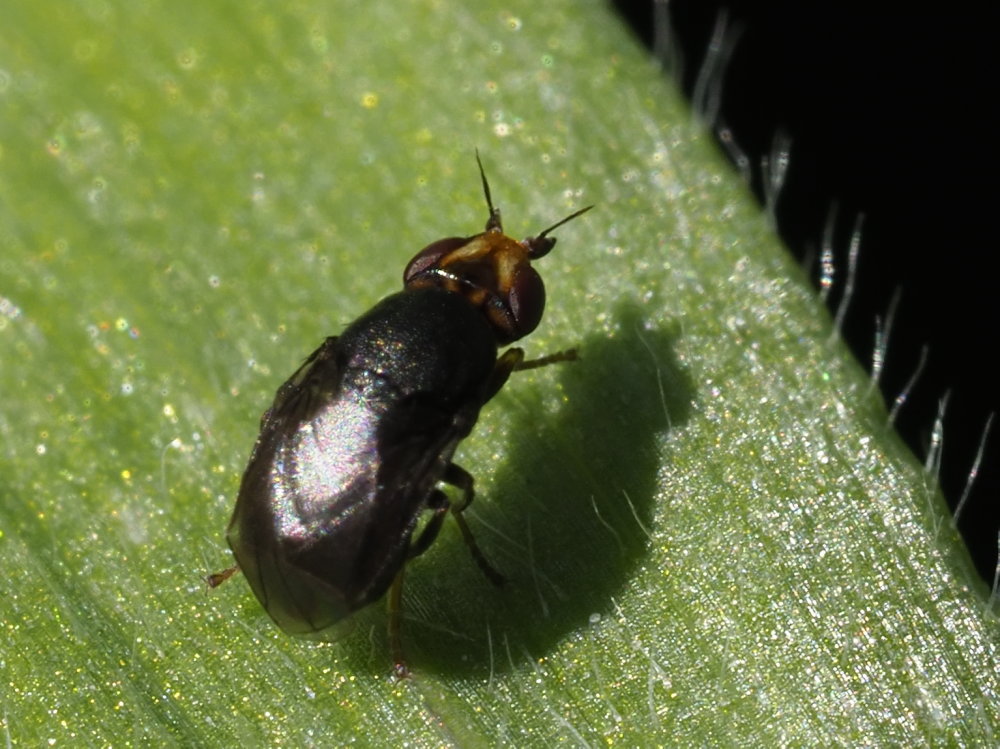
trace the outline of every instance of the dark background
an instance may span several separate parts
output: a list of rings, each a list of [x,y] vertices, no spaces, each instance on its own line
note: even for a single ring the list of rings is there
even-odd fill
[[[865,215],[855,289],[842,333],[859,360],[871,368],[877,316],[884,320],[894,293],[900,295],[880,386],[889,405],[918,368],[922,347],[927,346],[927,363],[895,423],[919,459],[925,460],[940,401],[950,391],[944,422],[940,482],[953,510],[964,492],[989,413],[1000,410],[996,357],[1000,317],[996,289],[1000,274],[996,223],[999,175],[995,103],[1000,87],[997,53],[998,13],[984,2],[973,15],[957,8],[951,17],[941,9],[903,13],[830,2],[728,3],[676,0],[655,10],[653,1],[619,0],[615,5],[646,44],[672,61],[663,74],[674,76],[690,98],[720,11],[725,8],[734,45],[722,73],[721,104],[714,128],[727,127],[753,167],[752,189],[762,197],[760,164],[780,130],[791,138],[790,165],[777,208],[778,230],[792,253],[809,264],[812,279],[819,281],[818,253],[831,204],[838,204],[834,241],[837,278],[828,302],[834,311],[841,295],[851,233],[858,212]],[[1000,416],[988,439],[980,470],[957,522],[980,574],[991,584],[995,575],[1000,524]]]

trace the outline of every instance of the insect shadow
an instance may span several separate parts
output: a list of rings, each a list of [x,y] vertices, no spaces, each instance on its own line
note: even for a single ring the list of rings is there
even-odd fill
[[[506,421],[510,441],[503,464],[488,482],[480,477],[477,498],[467,516],[483,552],[509,579],[503,589],[492,586],[472,563],[453,523],[433,549],[408,566],[405,615],[408,650],[415,673],[426,671],[446,676],[484,676],[503,672],[545,654],[569,633],[587,626],[592,614],[613,615],[614,601],[648,551],[662,450],[658,446],[670,429],[678,429],[688,420],[695,387],[673,353],[679,330],[643,328],[641,307],[627,304],[615,312],[619,333],[614,337],[592,336],[578,342],[581,361],[545,369],[547,382],[534,385],[518,374],[483,414],[477,439],[492,439],[489,424]],[[564,404],[556,415],[542,417],[554,382],[560,383]],[[460,451],[456,459],[475,473],[474,461],[465,461]]]

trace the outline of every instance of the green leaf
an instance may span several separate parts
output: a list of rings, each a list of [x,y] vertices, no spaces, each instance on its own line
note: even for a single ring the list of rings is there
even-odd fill
[[[7,742],[20,745],[333,745],[762,744],[990,744],[999,726],[996,620],[932,482],[893,433],[870,381],[832,334],[829,317],[707,135],[602,3],[292,2],[84,2],[51,6],[8,0],[0,36],[0,562],[7,573],[0,582],[0,717]],[[458,459],[477,476],[478,499],[467,515],[483,550],[513,583],[495,591],[471,563],[454,526],[408,570],[404,636],[415,677],[399,684],[391,677],[382,606],[366,609],[341,641],[316,644],[280,634],[240,578],[207,593],[201,576],[231,563],[223,534],[259,418],[280,383],[317,344],[398,286],[405,261],[434,238],[478,232],[486,219],[473,153],[479,147],[510,234],[530,235],[591,201],[596,210],[558,230],[558,249],[537,264],[550,292],[546,318],[524,345],[530,357],[578,345],[582,361],[517,375],[489,406]]]

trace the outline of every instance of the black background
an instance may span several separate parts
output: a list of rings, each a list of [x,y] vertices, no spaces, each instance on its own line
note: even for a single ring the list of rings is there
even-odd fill
[[[997,13],[985,2],[974,15],[956,7],[953,13],[859,9],[848,3],[726,3],[674,0],[659,17],[669,19],[669,29],[655,20],[653,2],[620,0],[615,4],[647,46],[660,48],[668,30],[673,65],[667,68],[690,97],[720,10],[726,10],[730,30],[740,30],[724,71],[720,119],[754,167],[753,189],[762,197],[760,164],[779,130],[791,137],[790,166],[777,209],[778,230],[792,252],[800,259],[812,257],[811,274],[818,283],[817,253],[832,203],[838,204],[835,238],[837,281],[828,301],[834,309],[841,295],[851,232],[857,213],[865,214],[855,290],[842,333],[860,361],[871,367],[877,317],[885,317],[894,293],[901,292],[880,385],[890,404],[918,368],[922,347],[928,346],[927,364],[896,422],[902,436],[923,462],[941,399],[950,392],[944,420],[940,481],[953,510],[965,490],[989,413],[1000,410],[996,362],[1000,268],[995,218],[1000,195],[995,100],[1000,89],[997,61]],[[1000,414],[958,523],[980,574],[992,584],[997,562],[997,535],[1000,528]]]

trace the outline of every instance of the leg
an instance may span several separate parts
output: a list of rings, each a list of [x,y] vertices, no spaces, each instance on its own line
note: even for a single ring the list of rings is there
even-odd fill
[[[497,361],[494,369],[485,391],[484,403],[492,398],[503,386],[513,371],[520,371],[537,368],[560,362],[578,360],[577,349],[571,349],[531,360],[524,360],[524,351],[516,346],[505,351]]]
[[[537,368],[560,362],[570,361],[574,361],[578,360],[577,349],[569,349],[535,359],[529,360],[521,360],[513,367],[514,371],[520,371]]]
[[[217,587],[241,570],[238,565],[233,565],[233,566],[219,572],[207,575],[204,579],[210,589]]]
[[[451,505],[451,512],[457,523],[463,538],[476,563],[489,580],[498,587],[502,587],[507,580],[489,563],[479,548],[469,527],[461,513],[466,509],[471,502],[474,495],[473,484],[473,477],[466,471],[452,462],[447,468],[441,481],[454,486],[462,491],[463,497],[461,504]]]
[[[426,551],[437,537],[443,524],[444,519],[450,505],[444,493],[439,490],[434,490],[429,498],[428,505],[434,513],[417,538],[411,542],[407,555],[407,559],[413,559]]]
[[[468,472],[459,466],[453,463],[449,463],[445,470],[444,474],[441,481],[457,488],[462,492],[462,501],[458,504],[452,506],[452,511],[456,513],[463,512],[471,503],[474,496],[474,488],[473,490],[474,478]]]
[[[389,615],[388,630],[391,653],[394,665],[394,672],[397,678],[401,680],[409,677],[410,673],[403,652],[401,636],[402,589],[405,565],[397,573],[390,588],[388,602],[388,611]]]
[[[493,371],[485,389],[484,403],[492,398],[502,387],[509,377],[511,372],[515,370],[523,362],[524,354],[522,349],[514,347],[505,351],[497,361]]]
[[[404,562],[391,585],[388,596],[388,630],[395,675],[399,679],[408,678],[410,674],[403,652],[401,636],[402,622],[402,590],[405,564]],[[428,503],[434,514],[416,539],[412,541],[407,553],[407,560],[417,557],[429,548],[438,535],[450,505],[443,492],[435,489]]]

